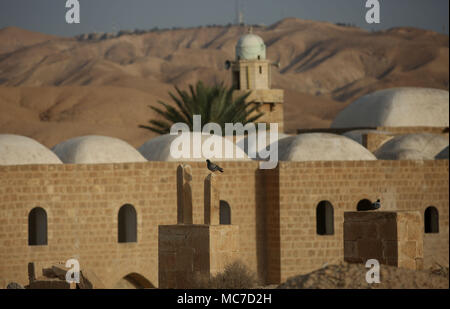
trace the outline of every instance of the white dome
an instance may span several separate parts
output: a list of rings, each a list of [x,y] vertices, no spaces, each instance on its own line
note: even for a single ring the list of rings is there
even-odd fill
[[[290,135],[282,133],[278,133],[278,131],[276,135],[271,136],[269,131],[266,134],[266,143],[265,147],[261,144],[260,146],[258,143],[258,135],[255,133],[236,140],[236,145],[244,151],[247,155],[251,157],[251,154],[255,153],[257,155],[262,149],[269,147],[271,137],[273,140],[276,136],[276,140],[279,141],[279,140],[290,136]],[[255,157],[258,158],[258,156]]]
[[[407,127],[416,126],[439,127],[449,127],[449,92],[444,90],[421,88],[392,88],[375,92],[357,99],[338,114],[331,126],[333,128],[372,127]]]
[[[346,137],[338,135],[325,133],[310,133],[284,138],[279,141],[279,159],[282,161],[329,161],[376,160],[376,157],[368,150],[356,142]]]
[[[15,165],[38,164],[62,164],[61,160],[49,149],[33,139],[23,136],[8,134],[0,134],[0,165]]]
[[[211,136],[207,134],[206,135],[199,133],[187,133],[180,136],[167,134],[150,140],[143,144],[138,150],[148,161],[170,161],[181,162],[204,161],[207,159],[214,159],[214,161],[228,161],[243,160],[248,161],[250,160],[244,152],[231,141],[220,136],[215,135]],[[194,158],[193,145],[194,136],[201,140],[202,146],[208,139],[208,143],[216,143],[222,145],[222,153],[220,158],[212,157],[205,157],[202,150],[200,158]],[[176,158],[171,155],[171,145],[177,138],[176,145],[190,145],[190,158]],[[225,155],[226,146],[234,150],[234,158],[226,158]]]
[[[448,137],[442,135],[422,133],[424,134],[409,134],[396,137],[387,142],[377,150],[374,153],[377,158],[381,160],[432,160],[447,147],[448,147],[449,143]]]
[[[73,138],[58,144],[52,148],[53,152],[60,158],[62,162],[69,164],[87,164],[110,163],[144,162],[146,162],[145,158],[134,148],[126,142],[116,138],[101,136],[84,136],[82,137]]]
[[[236,59],[247,60],[266,59],[266,47],[262,38],[257,35],[249,33],[241,36],[236,46]]]

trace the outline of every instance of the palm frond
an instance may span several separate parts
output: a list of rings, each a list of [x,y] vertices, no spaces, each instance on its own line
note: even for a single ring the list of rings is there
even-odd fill
[[[172,125],[176,123],[186,123],[191,130],[193,129],[193,115],[200,115],[202,119],[202,127],[207,123],[213,122],[219,124],[222,128],[224,134],[225,132],[225,123],[242,123],[243,125],[255,122],[263,116],[263,112],[258,112],[258,105],[253,101],[247,102],[251,92],[248,92],[236,98],[233,98],[234,89],[225,87],[223,82],[211,86],[207,86],[200,81],[195,85],[189,85],[189,91],[180,90],[176,85],[175,89],[175,93],[169,92],[169,95],[174,103],[174,106],[158,100],[157,106],[149,106],[162,120],[155,119],[148,122],[152,125],[140,125],[139,127],[161,134],[168,134]]]

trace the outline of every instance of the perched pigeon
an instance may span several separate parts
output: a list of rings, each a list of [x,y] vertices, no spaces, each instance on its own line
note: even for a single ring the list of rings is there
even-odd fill
[[[368,200],[364,200],[359,203],[358,202],[357,210],[360,211],[370,211],[379,209],[381,206],[381,204],[380,199],[377,199],[377,201],[373,203]]]
[[[222,173],[223,173],[223,169],[217,165],[212,162],[208,159],[207,161],[206,159],[208,169],[213,172],[220,171]]]
[[[376,202],[372,204],[373,209],[375,210],[380,208],[381,206],[380,199],[376,199],[378,200]]]

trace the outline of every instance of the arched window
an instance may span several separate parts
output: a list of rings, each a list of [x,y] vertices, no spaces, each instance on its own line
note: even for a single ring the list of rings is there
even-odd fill
[[[121,243],[133,242],[137,242],[137,216],[135,208],[132,205],[128,204],[121,207],[118,214],[118,242]]]
[[[371,210],[372,208],[372,203],[371,201],[367,199],[362,199],[364,200],[359,201],[357,205],[357,211],[364,211]]]
[[[438,210],[433,206],[429,206],[425,211],[424,217],[425,233],[439,233],[439,215]]]
[[[220,203],[220,207],[219,220],[220,224],[225,225],[230,225],[231,223],[231,209],[229,204],[225,201],[221,200]]]
[[[28,221],[28,243],[30,246],[41,245],[47,245],[47,216],[46,212],[43,208],[37,207],[31,210],[29,214]]]
[[[327,201],[321,201],[318,205],[316,209],[316,222],[317,234],[320,235],[333,235],[334,233],[334,212],[333,207],[331,203]]]

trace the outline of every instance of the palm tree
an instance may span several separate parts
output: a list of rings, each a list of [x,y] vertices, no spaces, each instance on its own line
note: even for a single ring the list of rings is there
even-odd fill
[[[232,95],[233,88],[227,89],[222,83],[209,87],[199,81],[195,86],[189,85],[190,93],[181,90],[177,87],[175,87],[179,97],[170,92],[169,94],[175,103],[177,108],[171,106],[159,100],[158,104],[162,105],[163,109],[153,106],[148,106],[158,114],[165,120],[149,120],[150,126],[139,125],[140,128],[144,128],[157,133],[162,134],[170,133],[171,126],[176,123],[184,123],[188,125],[191,131],[193,131],[193,115],[201,115],[202,127],[208,123],[215,123],[220,124],[223,133],[225,128],[225,123],[242,123],[243,125],[254,122],[260,118],[264,113],[257,112],[253,115],[258,106],[252,102],[246,102],[250,92],[234,99]]]

